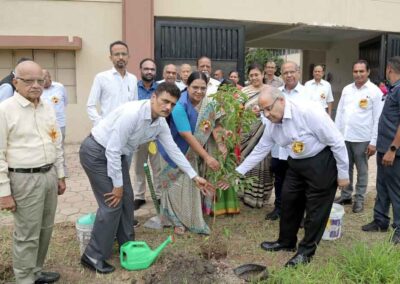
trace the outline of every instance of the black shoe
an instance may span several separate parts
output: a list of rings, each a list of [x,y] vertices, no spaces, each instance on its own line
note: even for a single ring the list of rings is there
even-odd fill
[[[399,244],[400,244],[400,228],[396,228],[398,229],[395,229],[393,236],[391,238],[391,242],[396,245]]]
[[[35,282],[35,284],[39,284],[52,283],[57,282],[60,278],[60,274],[56,272],[42,272],[41,271],[40,276]]]
[[[359,213],[363,211],[364,210],[364,206],[363,202],[359,201],[355,201],[353,204],[353,205],[352,209],[353,213]]]
[[[380,226],[377,222],[373,221],[372,222],[361,227],[362,230],[368,232],[387,232],[388,228],[388,226],[384,227]]]
[[[340,196],[341,197],[335,198],[334,203],[336,203],[342,205],[348,205],[352,204],[352,199],[350,198],[344,198]]]
[[[274,210],[266,214],[265,219],[265,220],[269,220],[274,221],[279,219],[280,217],[280,210],[276,208]]]
[[[107,263],[106,261],[96,260],[96,263],[92,262],[86,254],[83,254],[81,258],[81,264],[86,267],[92,270],[102,274],[112,273],[115,269],[115,267]]]
[[[261,248],[267,251],[282,251],[280,250],[287,251],[296,251],[296,247],[294,246],[286,246],[282,245],[276,241],[274,242],[270,242],[264,241],[266,242],[261,243]]]
[[[310,262],[312,258],[311,256],[307,256],[303,254],[297,254],[289,260],[285,265],[285,267],[294,267],[300,264],[306,264]]]
[[[137,210],[146,203],[146,201],[141,199],[135,199],[134,202],[134,208],[135,212]]]
[[[140,226],[140,222],[138,220],[134,219],[133,222],[133,227],[136,228]]]

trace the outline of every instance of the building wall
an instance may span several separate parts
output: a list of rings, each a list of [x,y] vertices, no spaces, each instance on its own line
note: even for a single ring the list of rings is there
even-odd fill
[[[113,64],[108,60],[109,53],[108,49],[111,42],[122,38],[122,0],[114,0],[104,1],[100,0],[74,1],[59,1],[15,0],[11,1],[5,0],[0,0],[0,35],[14,35],[69,36],[77,36],[82,38],[82,49],[77,51],[75,55],[76,77],[76,90],[77,102],[69,105],[67,109],[67,142],[79,142],[90,132],[91,124],[86,113],[86,103],[92,82],[96,73],[111,68]]]
[[[400,31],[400,25],[394,25],[392,21],[383,19],[397,19],[400,6],[400,1],[392,0],[382,0],[378,1],[374,0],[322,0],[318,1],[310,0],[282,0],[278,1],[266,0],[251,0],[243,1],[221,0],[217,1],[213,0],[191,1],[171,0],[167,1],[163,0],[154,0],[154,15],[165,17],[178,17],[231,20],[277,23],[302,23],[310,25],[315,25],[341,27],[352,27],[360,29],[392,31],[396,32]]]

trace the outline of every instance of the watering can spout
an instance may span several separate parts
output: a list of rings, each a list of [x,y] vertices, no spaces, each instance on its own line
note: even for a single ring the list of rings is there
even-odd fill
[[[174,242],[173,236],[169,236],[161,245],[154,250],[154,253],[157,257],[160,253],[169,243]]]

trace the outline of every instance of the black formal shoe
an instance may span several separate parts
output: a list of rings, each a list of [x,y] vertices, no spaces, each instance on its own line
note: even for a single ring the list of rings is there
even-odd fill
[[[35,282],[35,284],[39,284],[52,283],[57,282],[60,278],[60,274],[56,272],[42,272],[41,271],[40,276]]]
[[[115,267],[109,264],[106,261],[96,260],[95,264],[91,259],[90,261],[89,257],[85,255],[87,254],[83,254],[81,258],[81,264],[86,267],[92,270],[102,274],[112,273],[115,269]]]
[[[394,245],[400,244],[400,228],[396,228],[398,229],[395,229],[393,236],[392,236],[390,241],[394,244],[396,244]]]
[[[267,251],[296,251],[296,247],[294,246],[288,246],[282,245],[276,241],[277,242],[270,242],[264,241],[266,242],[261,243],[261,248]]]
[[[310,262],[312,258],[311,256],[307,256],[303,254],[297,254],[289,260],[285,265],[285,267],[294,267],[300,264],[306,264]]]
[[[344,198],[340,196],[341,197],[335,198],[334,203],[336,203],[342,205],[348,205],[352,204],[352,199],[350,198]]]
[[[146,203],[146,201],[141,199],[135,199],[134,202],[134,208],[135,212],[137,210]]]
[[[364,206],[363,202],[359,201],[355,201],[353,204],[353,205],[352,209],[353,213],[359,213],[363,211],[364,210]]]
[[[279,219],[280,217],[280,210],[276,208],[274,210],[266,214],[265,219],[265,220],[269,220],[274,221]]]
[[[135,229],[136,228],[140,226],[140,222],[138,220],[134,219],[133,221],[133,225]]]
[[[372,222],[361,227],[362,230],[368,232],[387,232],[388,228],[388,226],[382,227],[384,226],[380,226],[377,222],[373,221]]]

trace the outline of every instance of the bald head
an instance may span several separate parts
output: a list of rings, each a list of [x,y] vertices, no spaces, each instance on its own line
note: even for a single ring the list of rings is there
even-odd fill
[[[38,64],[32,61],[25,61],[18,64],[15,69],[15,78],[13,79],[13,83],[18,93],[36,105],[39,101],[40,95],[42,94],[44,82],[43,76],[42,69]]]
[[[177,79],[177,67],[173,64],[169,64],[165,66],[163,72],[163,78],[165,81],[166,82],[171,83],[175,83],[175,82]]]

